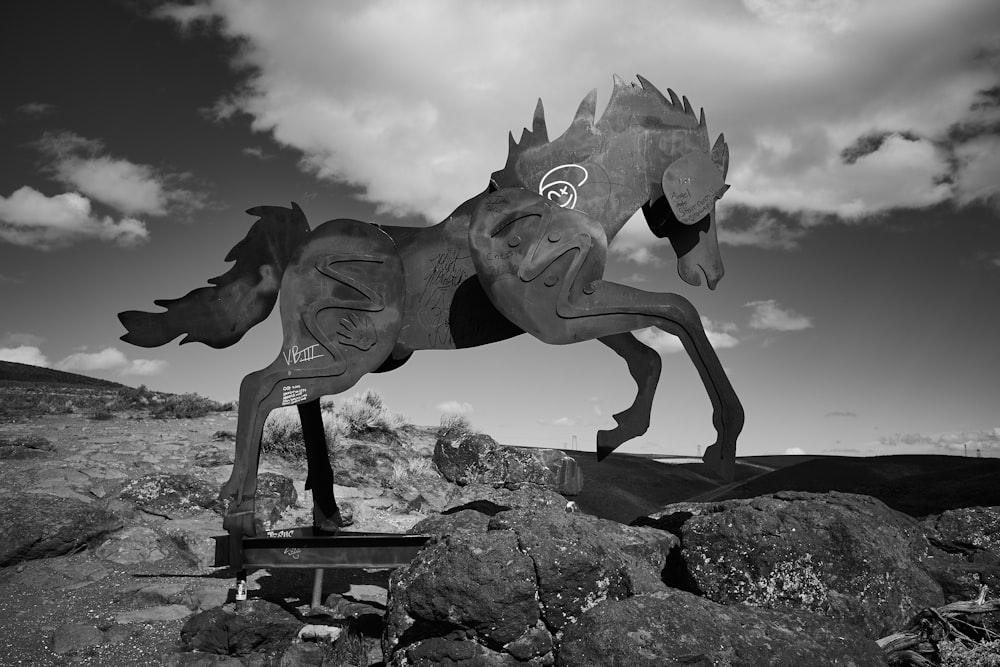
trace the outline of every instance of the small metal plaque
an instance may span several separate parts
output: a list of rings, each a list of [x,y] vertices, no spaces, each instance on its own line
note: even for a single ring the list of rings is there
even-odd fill
[[[712,211],[716,201],[728,188],[719,169],[707,154],[697,151],[688,154],[672,163],[665,171],[662,180],[662,184],[665,195],[676,218],[684,224],[690,225],[698,222]]]

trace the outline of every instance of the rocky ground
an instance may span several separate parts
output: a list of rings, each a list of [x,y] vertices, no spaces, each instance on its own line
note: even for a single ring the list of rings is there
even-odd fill
[[[865,665],[898,664],[983,665],[1000,664],[1000,603],[989,601],[1000,588],[1000,507],[960,507],[917,519],[858,494],[783,492],[753,498],[667,504],[661,489],[659,509],[625,526],[620,507],[603,507],[629,490],[628,479],[604,493],[577,495],[587,484],[576,463],[557,452],[529,452],[499,447],[488,436],[455,434],[440,439],[433,429],[402,428],[392,439],[338,438],[332,449],[338,496],[359,531],[427,534],[433,538],[410,564],[395,571],[327,571],[322,606],[311,608],[312,572],[262,569],[249,577],[249,603],[233,604],[233,572],[214,566],[214,536],[221,535],[224,512],[215,492],[231,472],[236,413],[222,412],[195,419],[155,419],[135,410],[101,420],[78,414],[51,415],[0,425],[0,665],[517,665]],[[258,519],[263,527],[309,525],[311,518],[304,464],[267,454],[262,461]],[[575,496],[616,522],[574,510]],[[662,472],[660,484],[669,484],[673,466],[647,463]],[[678,470],[679,487],[701,482]],[[645,504],[630,490],[627,507]]]
[[[0,426],[0,626],[0,665],[143,665],[167,662],[182,647],[181,629],[194,614],[232,603],[234,572],[214,566],[214,537],[222,534],[223,506],[215,496],[230,472],[234,451],[235,412],[215,413],[198,419],[153,419],[141,410],[98,420],[74,413],[35,417]],[[433,465],[435,430],[405,427],[400,438],[385,442],[339,437],[333,452],[339,502],[353,518],[352,531],[404,533],[419,521],[469,499]],[[261,528],[311,525],[311,495],[304,487],[306,469],[303,462],[265,453],[261,461],[258,512]],[[329,607],[319,611],[318,623],[346,624],[349,617],[384,609],[389,571],[330,571],[323,584]],[[312,576],[310,572],[260,570],[249,577],[250,596],[284,607],[281,612],[309,621]],[[467,484],[493,475],[512,479],[543,467],[510,469],[513,462],[535,458],[505,456],[477,462],[475,453],[455,446],[441,462],[447,473]],[[354,646],[353,664],[372,664],[381,659],[377,629],[365,646]]]

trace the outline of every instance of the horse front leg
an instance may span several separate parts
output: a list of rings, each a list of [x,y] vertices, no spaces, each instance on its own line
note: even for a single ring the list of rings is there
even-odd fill
[[[259,460],[264,423],[271,408],[267,402],[274,390],[275,380],[268,380],[269,372],[265,369],[246,376],[241,383],[234,463],[231,475],[220,491],[220,499],[230,501],[230,506],[224,520],[224,529],[247,537],[256,535],[254,516],[254,501],[257,485]]]
[[[612,416],[618,425],[614,430],[599,430],[597,436],[597,450],[599,459],[603,459],[606,455],[623,443],[646,432],[649,426],[653,399],[662,368],[662,360],[657,352],[640,341],[631,332],[599,337],[600,342],[608,347],[625,360],[630,374],[637,384],[637,394],[632,406]]]
[[[316,530],[323,533],[335,533],[350,523],[343,518],[335,498],[333,472],[330,461],[319,399],[297,405],[301,423],[307,458],[308,470],[305,488],[312,491],[313,505],[313,523]]]
[[[736,442],[744,424],[744,409],[724,370],[716,352],[709,341],[697,311],[689,301],[680,295],[669,293],[653,293],[602,280],[591,282],[585,291],[568,295],[559,314],[552,322],[555,335],[566,337],[567,341],[599,337],[615,331],[632,331],[652,325],[678,337],[696,368],[713,406],[713,422],[717,435],[716,441],[706,449],[702,460],[718,474],[729,480],[734,476]],[[611,451],[606,449],[598,455],[607,455]]]

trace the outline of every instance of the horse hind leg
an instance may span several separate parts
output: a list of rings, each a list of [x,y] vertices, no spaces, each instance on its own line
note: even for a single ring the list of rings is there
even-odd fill
[[[613,415],[618,426],[611,430],[600,430],[597,435],[597,452],[598,460],[602,460],[624,442],[643,434],[648,430],[653,399],[662,368],[662,360],[657,352],[640,341],[631,333],[623,333],[597,338],[600,342],[611,349],[626,361],[630,374],[637,384],[638,392],[632,405],[626,409]]]
[[[319,399],[297,405],[307,454],[308,471],[305,488],[312,492],[313,504],[313,525],[317,531],[325,533],[336,533],[341,528],[352,523],[343,517],[336,501],[334,491],[334,476],[330,461]]]

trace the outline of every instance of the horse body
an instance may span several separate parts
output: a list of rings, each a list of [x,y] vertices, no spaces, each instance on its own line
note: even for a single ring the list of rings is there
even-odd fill
[[[703,112],[700,118],[671,91],[669,100],[644,79],[630,86],[617,77],[605,114],[595,121],[596,90],[586,96],[565,134],[549,142],[541,102],[518,143],[511,137],[507,165],[493,174],[487,189],[463,203],[443,222],[424,229],[374,225],[354,220],[331,220],[310,231],[298,206],[250,209],[261,218],[227,258],[238,261],[231,271],[179,300],[156,302],[167,307],[167,313],[126,312],[119,315],[129,332],[123,340],[145,346],[161,345],[179,335],[219,347],[231,344],[265,316],[278,295],[284,332],[281,352],[271,364],[241,382],[236,461],[221,495],[235,500],[224,523],[231,532],[253,535],[253,504],[263,423],[272,408],[297,405],[304,427],[316,527],[333,531],[340,525],[318,403],[320,396],[345,392],[367,373],[393,370],[417,350],[473,347],[528,333],[552,345],[597,339],[625,360],[639,391],[632,405],[614,416],[618,427],[597,433],[598,457],[603,458],[620,444],[646,432],[661,359],[630,332],[653,325],[679,337],[698,370],[714,408],[713,421],[719,438],[706,451],[704,460],[724,476],[732,477],[736,439],[743,425],[743,411],[692,305],[679,295],[647,292],[603,280],[608,244],[636,211],[642,209],[653,234],[669,239],[677,255],[679,276],[690,284],[714,287],[724,273],[715,235],[715,201],[724,191],[729,152],[721,135],[711,151]]]

